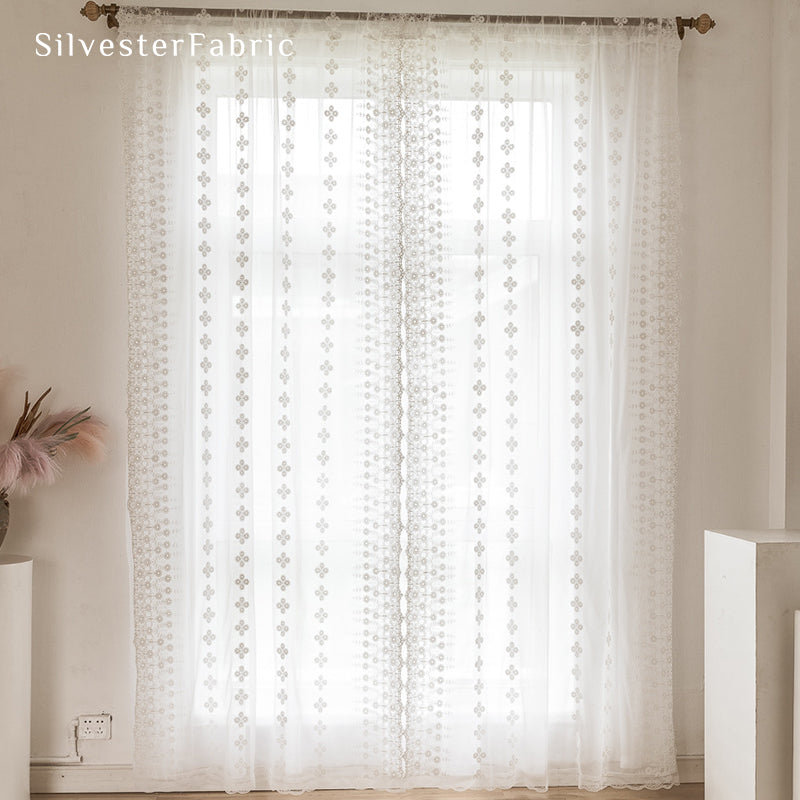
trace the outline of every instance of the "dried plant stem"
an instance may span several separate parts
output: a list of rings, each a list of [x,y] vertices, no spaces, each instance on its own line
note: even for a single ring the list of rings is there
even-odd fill
[[[39,410],[44,399],[52,391],[52,386],[45,391],[31,407],[29,400],[29,395],[26,390],[25,397],[24,410],[17,423],[11,438],[13,439],[27,434],[42,415]]]

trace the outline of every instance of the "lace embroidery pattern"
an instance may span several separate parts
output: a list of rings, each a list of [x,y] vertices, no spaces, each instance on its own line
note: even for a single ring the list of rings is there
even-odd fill
[[[127,204],[127,239],[129,310],[128,405],[129,430],[128,445],[129,494],[128,509],[132,526],[133,574],[136,603],[135,643],[139,684],[136,699],[136,756],[153,765],[153,771],[167,774],[174,759],[175,727],[165,724],[159,736],[150,736],[149,721],[159,714],[170,720],[174,715],[176,698],[172,690],[165,692],[182,647],[168,593],[173,580],[179,523],[166,478],[170,463],[171,449],[168,433],[171,391],[168,345],[168,254],[167,237],[171,208],[171,188],[163,167],[168,155],[167,138],[169,133],[163,113],[152,113],[163,105],[164,87],[159,75],[145,74],[128,83],[124,97]]]
[[[366,31],[365,110],[365,197],[364,218],[365,248],[361,281],[365,319],[363,331],[364,391],[363,439],[365,444],[363,545],[364,549],[363,624],[364,717],[363,742],[365,761],[376,765],[369,778],[377,785],[388,779],[390,785],[401,786],[404,778],[403,752],[402,677],[403,625],[400,564],[404,527],[401,505],[403,448],[401,407],[403,392],[402,339],[402,314],[404,269],[402,231],[402,163],[401,74],[398,68],[399,39],[369,26]]]
[[[403,77],[403,205],[401,211],[404,258],[404,348],[407,377],[406,432],[406,473],[405,610],[405,754],[407,781],[439,780],[445,769],[443,749],[447,724],[446,679],[448,660],[446,644],[448,612],[451,600],[447,579],[447,566],[452,553],[447,534],[447,503],[449,387],[449,304],[446,295],[451,276],[444,251],[445,200],[440,180],[445,145],[439,71],[439,44],[426,23],[411,18],[404,26],[399,64]]]

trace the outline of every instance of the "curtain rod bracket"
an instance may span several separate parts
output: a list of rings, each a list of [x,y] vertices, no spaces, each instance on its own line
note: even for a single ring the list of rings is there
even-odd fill
[[[676,17],[678,34],[680,39],[684,38],[685,28],[697,30],[701,34],[705,34],[711,29],[715,27],[716,23],[706,12],[696,18],[692,17],[690,18]]]
[[[89,0],[80,11],[81,14],[91,21],[96,21],[101,15],[106,15],[108,29],[118,28],[119,24],[115,16],[121,8],[115,3],[99,5],[93,0]]]

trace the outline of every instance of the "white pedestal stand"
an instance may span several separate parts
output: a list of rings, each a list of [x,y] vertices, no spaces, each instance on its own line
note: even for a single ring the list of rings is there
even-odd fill
[[[794,733],[793,740],[793,800],[800,800],[800,610],[796,610],[794,614],[794,707],[793,729]]]
[[[792,797],[792,767],[794,611],[800,608],[800,531],[764,530],[760,531],[706,531],[705,548],[705,799],[712,800],[781,800]]]
[[[32,558],[11,555],[0,557],[0,796],[5,800],[30,800],[30,723],[31,695],[31,630],[32,608]]]

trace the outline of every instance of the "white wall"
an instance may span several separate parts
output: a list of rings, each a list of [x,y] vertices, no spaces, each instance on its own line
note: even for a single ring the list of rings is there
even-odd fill
[[[101,38],[105,29],[78,16],[81,0],[43,0],[4,7],[0,51],[0,360],[24,366],[25,385],[36,391],[54,385],[54,405],[90,403],[111,427],[111,456],[103,466],[71,464],[59,484],[13,500],[13,527],[3,551],[35,556],[33,755],[64,755],[68,722],[79,713],[107,711],[115,715],[112,741],[83,746],[87,763],[131,763],[134,678],[127,547],[125,467],[126,350],[123,179],[116,62],[112,57],[35,58],[34,35],[40,31]],[[684,202],[680,479],[675,578],[675,713],[679,754],[702,753],[702,548],[704,528],[761,527],[767,525],[770,438],[771,90],[769,4],[763,0],[727,0],[696,9],[684,0],[548,0],[540,6],[530,0],[495,0],[490,11],[578,14],[677,15],[709,11],[719,26],[704,38],[689,32],[681,54]],[[316,8],[448,11],[485,10],[482,0],[333,2]],[[0,430],[7,430],[17,412],[20,396],[0,393]]]
[[[800,69],[800,0],[773,0],[772,64],[772,316],[773,363],[772,394],[772,434],[770,504],[770,525],[800,528],[800,315],[793,312],[800,300],[800,226],[797,221],[800,204],[800,97],[796,82]]]

